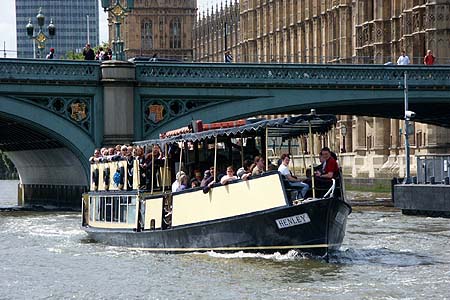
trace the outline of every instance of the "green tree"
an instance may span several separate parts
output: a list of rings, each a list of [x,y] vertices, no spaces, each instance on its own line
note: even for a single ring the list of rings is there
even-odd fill
[[[99,43],[101,44],[93,48],[93,49],[96,54],[97,52],[101,46],[105,52],[107,49],[108,48],[110,47],[108,42],[101,42],[103,43]]]
[[[84,60],[84,57],[82,53],[78,53],[74,51],[70,51],[66,53],[61,59],[76,60]],[[93,50],[96,54],[100,47],[102,47],[105,52],[109,46],[110,45],[106,42],[102,42],[101,44],[94,47]]]
[[[74,51],[70,51],[66,53],[66,54],[63,58],[63,59],[74,60],[83,60],[84,58],[82,53],[77,53]]]

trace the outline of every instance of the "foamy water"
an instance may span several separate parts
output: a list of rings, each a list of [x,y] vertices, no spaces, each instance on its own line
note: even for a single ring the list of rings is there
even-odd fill
[[[188,254],[160,254],[92,243],[80,228],[80,213],[0,212],[0,299],[278,299],[446,299],[450,293],[450,253],[446,247],[450,232],[450,223],[448,219],[405,216],[394,210],[377,211],[369,210],[356,211],[349,216],[346,236],[341,250],[331,256],[328,264],[322,259],[312,259],[293,250],[286,254],[260,254],[240,252],[225,254],[212,252]]]

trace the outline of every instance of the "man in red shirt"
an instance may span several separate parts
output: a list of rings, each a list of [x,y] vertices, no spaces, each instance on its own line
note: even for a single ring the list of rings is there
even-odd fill
[[[318,170],[314,171],[314,184],[315,188],[319,189],[322,193],[316,194],[316,198],[318,195],[319,197],[327,191],[332,185],[332,179],[336,177],[339,173],[339,168],[336,160],[332,156],[331,151],[328,147],[324,147],[320,152],[320,159],[322,163]],[[312,178],[307,178],[304,182],[312,186]],[[308,197],[312,196],[311,189],[307,195]]]
[[[316,171],[315,173],[315,177],[319,179],[323,179],[329,181],[337,175],[339,171],[338,165],[335,159],[331,156],[331,152],[329,148],[325,147],[319,152],[323,162],[322,165],[322,171]]]
[[[431,50],[428,50],[426,56],[424,58],[424,64],[427,65],[433,65],[435,61],[435,57],[433,55]]]

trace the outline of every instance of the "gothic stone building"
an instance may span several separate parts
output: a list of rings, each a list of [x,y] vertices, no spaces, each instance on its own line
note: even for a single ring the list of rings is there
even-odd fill
[[[139,56],[152,56],[156,54],[159,57],[173,58],[183,60],[185,59],[192,60],[193,51],[192,42],[192,33],[197,11],[197,0],[135,0],[135,7],[124,20],[121,29],[121,36],[125,44],[125,53],[128,58]],[[109,30],[110,44],[115,35],[115,25],[111,22],[115,19],[110,16],[109,23]]]
[[[414,64],[422,64],[426,49],[431,49],[437,58],[436,63],[448,63],[450,58],[450,0],[270,0],[232,0],[210,11],[204,12],[199,16],[194,28],[194,60],[202,62],[223,62],[225,50],[230,50],[237,62],[328,63],[377,63],[394,62],[404,48]],[[340,116],[336,137],[339,144],[334,145],[336,150],[343,148],[344,142],[340,133],[342,124],[348,129],[345,138],[346,153],[341,154],[341,161],[345,173],[360,177],[387,177],[404,175],[404,136],[399,133],[403,126],[401,121],[370,117],[356,116]],[[450,130],[431,125],[415,123],[414,133],[410,135],[411,155],[420,155],[432,153],[448,153],[450,146]],[[327,141],[323,140],[314,143],[319,147]],[[415,159],[411,159],[413,173],[415,169]]]

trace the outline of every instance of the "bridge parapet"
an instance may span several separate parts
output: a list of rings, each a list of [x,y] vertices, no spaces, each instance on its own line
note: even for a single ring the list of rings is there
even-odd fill
[[[379,87],[398,88],[399,82],[403,82],[404,72],[408,71],[408,84],[412,87],[424,87],[428,88],[433,85],[450,88],[450,75],[449,68],[444,66],[435,66],[431,67],[412,65],[407,66],[361,65],[348,65],[274,64],[236,64],[200,63],[181,63],[177,64],[157,63],[136,63],[136,78],[139,83],[149,85],[174,84],[204,85],[261,86],[327,86],[332,85],[338,88],[375,86]]]
[[[51,60],[19,59],[0,59],[0,81],[16,81],[20,80],[31,81],[66,81],[84,83],[82,84],[90,83],[93,85],[97,85],[100,78],[100,64],[97,62],[57,60]]]

